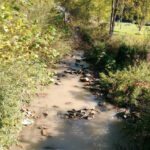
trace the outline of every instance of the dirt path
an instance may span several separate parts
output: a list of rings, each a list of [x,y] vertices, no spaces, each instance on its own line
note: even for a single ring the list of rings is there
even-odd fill
[[[34,120],[34,124],[27,126],[25,126],[20,134],[19,139],[20,142],[18,146],[14,146],[11,150],[114,150],[121,149],[120,144],[125,146],[121,133],[121,127],[122,123],[115,117],[116,111],[111,105],[107,104],[107,107],[101,106],[100,108],[98,105],[99,100],[90,92],[84,88],[86,83],[80,82],[81,75],[78,75],[77,72],[79,73],[83,71],[88,73],[88,66],[82,59],[83,57],[81,52],[78,53],[65,59],[65,61],[60,64],[58,64],[57,69],[58,74],[56,79],[57,83],[53,84],[48,87],[43,91],[39,93],[39,96],[36,96],[34,101],[28,109],[36,114],[38,118]],[[67,111],[73,109],[78,110],[89,109],[96,110],[97,114],[96,112],[91,120],[85,119],[64,119],[63,113],[64,115]],[[86,78],[82,79],[89,80]],[[74,70],[74,73],[71,71]]]

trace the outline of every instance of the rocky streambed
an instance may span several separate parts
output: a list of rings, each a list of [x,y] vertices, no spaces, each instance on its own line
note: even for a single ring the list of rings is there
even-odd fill
[[[57,75],[53,80],[54,84],[49,86],[43,91],[39,91],[37,95],[34,97],[35,101],[33,102],[31,106],[27,106],[27,108],[22,110],[25,114],[27,118],[23,129],[19,136],[19,144],[11,148],[11,150],[78,150],[129,150],[128,147],[129,140],[126,138],[122,128],[122,121],[117,118],[116,115],[118,112],[115,107],[100,98],[103,96],[100,92],[99,79],[94,76],[94,72],[91,72],[90,65],[86,63],[85,58],[82,52],[77,51],[70,55],[67,55],[65,59],[58,64],[54,71],[57,71]],[[29,123],[31,124],[26,123],[31,119],[34,121]]]

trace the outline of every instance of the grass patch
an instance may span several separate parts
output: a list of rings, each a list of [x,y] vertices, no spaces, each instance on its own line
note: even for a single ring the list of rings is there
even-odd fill
[[[139,31],[137,25],[132,23],[122,23],[116,22],[115,26],[115,30],[114,32],[116,36],[131,36],[139,38],[143,38],[147,36],[148,34],[148,32],[146,31],[150,30],[150,27],[148,26],[143,26],[141,31]]]
[[[146,42],[149,46],[150,45],[149,42],[148,38],[149,38],[150,33],[149,30],[150,32],[150,27],[148,26],[143,26],[141,31],[139,31],[137,25],[132,23],[122,23],[116,22],[115,26],[114,35],[114,39],[116,39],[122,41],[128,45],[141,45]]]

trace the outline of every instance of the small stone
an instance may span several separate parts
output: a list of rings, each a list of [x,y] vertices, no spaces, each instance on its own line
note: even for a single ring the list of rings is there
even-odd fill
[[[72,74],[72,71],[70,70],[65,70],[64,73],[67,73]]]
[[[55,82],[55,85],[61,85],[61,83],[59,82]]]
[[[90,80],[90,79],[86,77],[84,78],[80,78],[80,81],[85,82],[89,82]]]
[[[95,117],[88,116],[87,120],[91,120]]]
[[[94,81],[97,83],[99,83],[100,79],[99,78],[95,78]]]
[[[41,135],[43,136],[47,136],[47,130],[43,129],[41,131]]]
[[[41,129],[41,134],[42,136],[53,137],[49,134],[51,133],[48,133],[47,129]]]
[[[93,110],[89,113],[95,115],[97,113],[95,112],[97,111]]]
[[[48,115],[48,112],[44,112],[43,115],[45,117],[49,116]]]
[[[55,82],[55,79],[53,78],[50,79],[51,82]]]
[[[22,122],[23,125],[26,126],[30,125],[34,123],[34,121],[29,119],[24,119]]]
[[[70,116],[66,115],[65,114],[64,119],[69,119],[69,117]]]
[[[51,107],[55,108],[60,108],[58,106],[54,105],[54,106]]]
[[[84,77],[88,77],[88,78],[92,77],[92,75],[88,73],[84,75],[86,76]]]
[[[83,118],[87,120],[91,120],[95,117],[91,116],[87,116]]]

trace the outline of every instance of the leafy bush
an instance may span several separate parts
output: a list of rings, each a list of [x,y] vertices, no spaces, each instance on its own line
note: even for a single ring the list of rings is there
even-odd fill
[[[133,104],[137,106],[144,96],[145,91],[149,90],[150,79],[150,70],[149,72],[150,67],[147,63],[143,62],[138,66],[137,65],[133,66],[129,66],[129,67],[122,70],[117,70],[114,74],[113,72],[109,72],[108,75],[101,73],[100,75],[101,81],[100,79],[100,83],[109,93],[109,90],[111,91],[110,94],[114,95],[113,96],[113,100],[119,104],[120,105],[127,105],[129,106]]]
[[[114,63],[116,63],[115,58],[113,54],[108,53],[107,49],[107,45],[104,43],[99,43],[99,44],[92,49],[93,50],[86,51],[86,55],[88,60],[91,62],[92,62],[92,64],[96,65],[98,69],[108,71],[116,68],[116,64]]]

